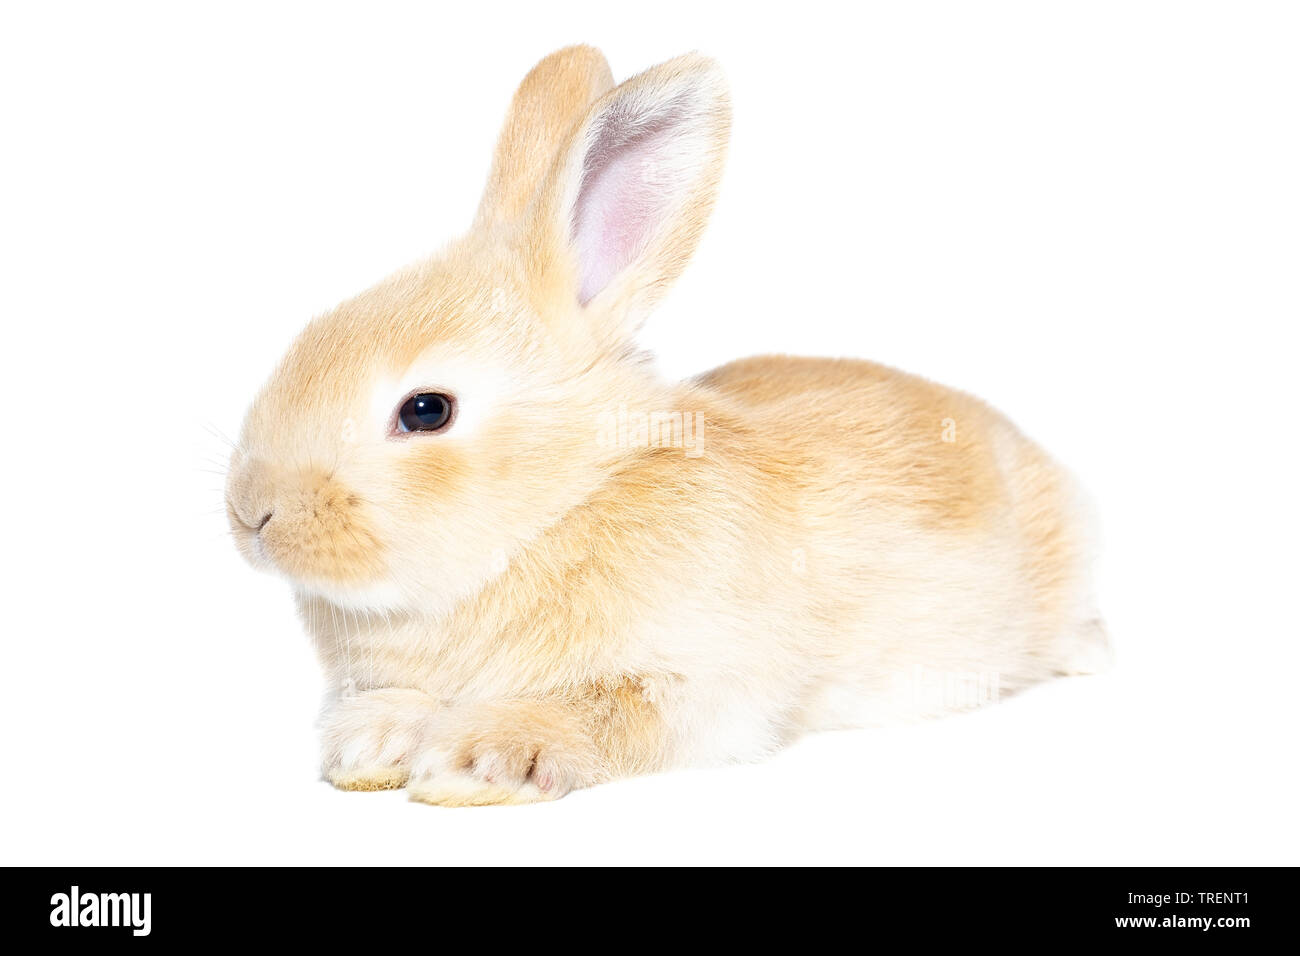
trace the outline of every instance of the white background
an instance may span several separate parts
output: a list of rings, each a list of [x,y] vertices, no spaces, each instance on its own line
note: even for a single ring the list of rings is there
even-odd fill
[[[0,281],[3,285],[4,537],[2,860],[7,863],[809,863],[1296,864],[1296,323],[1300,313],[1300,28],[1286,4],[1172,3],[609,4],[553,1],[541,4],[7,5],[0,19]],[[1100,594],[1120,655],[1111,676],[1055,682],[984,712],[916,727],[820,735],[759,766],[669,774],[583,791],[552,805],[463,811],[408,804],[402,794],[339,794],[318,780],[314,721],[322,684],[284,584],[244,566],[225,533],[217,466],[253,392],[306,319],[450,238],[469,223],[510,92],[538,57],[573,41],[601,45],[619,78],[694,47],[720,58],[732,84],[736,112],[731,160],[716,216],[694,263],[642,336],[670,376],[685,376],[748,353],[780,352],[871,357],[982,394],[1068,463],[1095,495],[1106,529]]]

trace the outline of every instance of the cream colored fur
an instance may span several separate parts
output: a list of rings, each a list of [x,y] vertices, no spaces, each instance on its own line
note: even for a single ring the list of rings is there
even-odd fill
[[[345,790],[407,786],[413,798],[446,805],[534,802],[612,778],[680,766],[759,758],[806,731],[926,717],[980,703],[1051,676],[1095,667],[1107,646],[1088,588],[1086,527],[1072,483],[1046,455],[979,400],[868,362],[770,357],[743,360],[686,383],[664,383],[636,355],[629,337],[692,254],[717,190],[728,133],[729,99],[716,65],[691,54],[614,86],[601,54],[579,46],[551,55],[528,75],[514,100],[473,230],[433,260],[413,266],[310,324],[252,406],[232,462],[227,505],[238,544],[251,561],[288,577],[334,690],[323,718],[325,777]],[[392,435],[393,409],[415,388],[457,397],[458,416],[446,433]],[[608,422],[665,412],[656,431],[610,435]],[[697,447],[686,453],[672,415],[703,423]]]

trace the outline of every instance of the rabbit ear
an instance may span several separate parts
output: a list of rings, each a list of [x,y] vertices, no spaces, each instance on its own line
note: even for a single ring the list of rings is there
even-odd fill
[[[572,46],[553,53],[539,62],[523,80],[514,96],[497,145],[487,186],[477,214],[478,226],[516,220],[533,200],[555,158],[593,101],[613,87],[613,81],[607,62],[599,50],[589,46]]]
[[[544,273],[535,277],[553,294],[563,294],[606,324],[606,330],[626,334],[636,328],[690,259],[711,211],[722,169],[730,124],[729,95],[720,70],[712,60],[690,53],[660,65],[626,81],[594,103],[558,159],[535,210],[531,236],[535,267]]]

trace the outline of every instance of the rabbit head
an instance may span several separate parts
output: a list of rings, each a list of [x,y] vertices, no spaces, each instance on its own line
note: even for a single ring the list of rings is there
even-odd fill
[[[596,441],[600,413],[619,402],[652,402],[660,386],[630,344],[630,336],[690,257],[712,206],[728,136],[729,108],[725,85],[714,63],[695,54],[676,58],[614,87],[603,56],[590,48],[575,46],[547,57],[527,76],[513,99],[476,220],[468,234],[431,260],[412,266],[311,322],[285,356],[248,413],[227,481],[227,511],[238,546],[250,562],[286,575],[300,590],[351,608],[445,610],[505,568],[515,552],[593,493],[627,453]]]

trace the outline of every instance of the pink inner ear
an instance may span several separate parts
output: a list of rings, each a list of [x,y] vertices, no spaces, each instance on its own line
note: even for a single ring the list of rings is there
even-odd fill
[[[584,306],[638,257],[668,215],[684,177],[673,167],[682,111],[671,104],[652,118],[627,116],[615,111],[603,118],[585,159],[581,185],[572,217],[572,238],[576,248],[580,270],[579,300]]]

